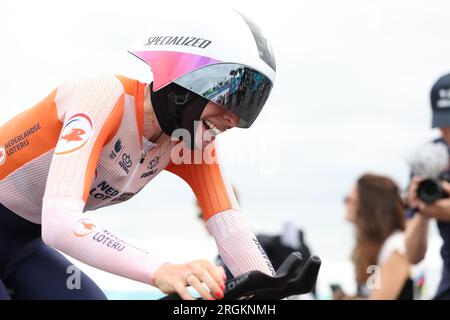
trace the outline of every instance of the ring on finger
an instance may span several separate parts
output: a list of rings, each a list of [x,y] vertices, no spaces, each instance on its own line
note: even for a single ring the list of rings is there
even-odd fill
[[[188,272],[185,277],[185,283],[188,284],[189,284],[188,281],[189,276],[194,275],[192,272]]]

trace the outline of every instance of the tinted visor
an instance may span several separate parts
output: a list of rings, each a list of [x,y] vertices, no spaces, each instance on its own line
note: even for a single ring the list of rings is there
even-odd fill
[[[259,114],[270,94],[273,84],[271,80],[259,72],[242,65],[236,64],[214,64],[196,70],[174,81],[177,84],[209,100],[222,106],[227,110],[232,112],[237,115],[240,119],[239,127],[244,128],[250,127]]]

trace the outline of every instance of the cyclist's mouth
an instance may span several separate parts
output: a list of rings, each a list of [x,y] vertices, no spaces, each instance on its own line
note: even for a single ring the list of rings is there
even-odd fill
[[[223,132],[217,128],[212,122],[206,119],[202,121],[203,122],[207,130],[212,130],[212,131],[215,136],[216,136]]]

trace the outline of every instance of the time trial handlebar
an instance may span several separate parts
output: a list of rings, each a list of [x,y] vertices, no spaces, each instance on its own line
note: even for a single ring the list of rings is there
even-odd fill
[[[321,264],[320,258],[316,256],[312,256],[304,264],[301,252],[294,252],[289,255],[278,269],[274,277],[259,271],[251,271],[243,274],[226,282],[225,287],[223,300],[269,300],[282,299],[294,295],[298,295],[307,293],[313,290],[316,282]],[[176,292],[162,298],[161,300],[182,300]]]

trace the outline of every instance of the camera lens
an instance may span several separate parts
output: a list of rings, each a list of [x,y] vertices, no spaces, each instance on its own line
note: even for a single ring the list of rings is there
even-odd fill
[[[440,198],[442,193],[441,188],[438,182],[438,181],[433,180],[431,179],[427,179],[420,182],[418,187],[417,194],[420,199],[424,202],[428,204],[430,204],[434,202]]]

